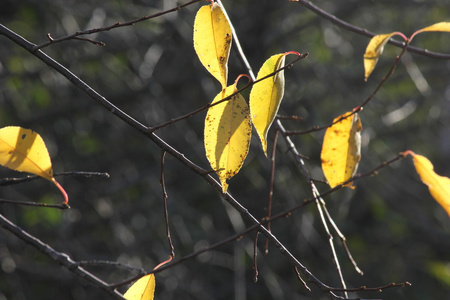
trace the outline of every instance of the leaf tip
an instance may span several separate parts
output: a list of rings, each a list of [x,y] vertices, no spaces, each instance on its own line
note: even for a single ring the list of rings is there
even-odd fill
[[[221,179],[222,189],[222,193],[225,194],[227,193],[228,186],[228,182],[227,184],[225,177],[224,179]]]
[[[266,157],[268,157],[267,154],[267,142],[265,138],[261,138],[261,143],[262,149]]]

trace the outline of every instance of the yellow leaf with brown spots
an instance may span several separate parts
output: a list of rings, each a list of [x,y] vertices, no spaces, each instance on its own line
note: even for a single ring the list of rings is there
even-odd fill
[[[357,112],[350,116],[351,112],[347,112],[333,120],[333,125],[327,129],[324,138],[321,155],[322,167],[325,176],[331,188],[343,183],[355,175],[361,156],[361,136],[362,126]],[[352,187],[352,183],[350,182],[344,186]]]
[[[245,100],[240,94],[236,94],[229,99],[222,102],[209,108],[205,121],[204,136],[204,141],[207,159],[209,160],[212,168],[218,175],[222,185],[223,194],[227,191],[228,185],[227,180],[239,172],[248,153],[251,137],[251,125],[248,105]],[[217,103],[236,92],[236,87],[233,85],[228,87],[217,95],[211,104]]]

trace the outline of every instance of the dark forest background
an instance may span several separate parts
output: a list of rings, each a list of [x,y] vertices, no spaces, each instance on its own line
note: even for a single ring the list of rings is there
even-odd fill
[[[169,256],[159,180],[161,150],[138,132],[111,114],[78,90],[71,83],[21,48],[2,36],[0,40],[0,126],[20,126],[37,131],[45,140],[52,158],[55,173],[66,171],[94,171],[110,173],[110,178],[57,177],[69,194],[71,209],[65,211],[1,204],[0,212],[19,226],[75,260],[101,260],[116,261],[149,270]],[[378,175],[358,180],[355,189],[342,189],[326,197],[327,207],[346,238],[352,254],[365,275],[360,277],[354,270],[336,236],[335,241],[348,287],[380,286],[394,282],[411,282],[411,287],[388,289],[380,293],[359,293],[353,297],[392,299],[444,299],[450,297],[450,222],[447,214],[433,199],[416,174],[410,157],[381,169]],[[131,26],[85,36],[106,43],[103,48],[83,41],[72,40],[49,46],[44,51],[69,69],[120,108],[144,124],[155,125],[187,113],[213,100],[220,86],[206,71],[197,58],[193,48],[192,29],[196,11],[208,2],[200,2],[175,12]],[[328,124],[336,117],[361,104],[372,92],[402,49],[389,44],[367,84],[363,79],[363,54],[370,38],[342,29],[293,1],[242,1],[223,0],[254,73],[270,55],[287,51],[310,52],[309,56],[286,71],[286,91],[279,114],[301,116],[302,121],[282,121],[288,130],[303,130]],[[450,61],[407,52],[389,80],[360,114],[363,127],[361,173],[367,172],[408,149],[429,157],[439,175],[450,176]],[[309,293],[298,280],[289,262],[272,245],[267,256],[262,254],[265,239],[260,237],[258,262],[259,282],[253,283],[253,255],[254,233],[157,274],[155,299],[327,299],[314,285]],[[0,0],[0,22],[32,42],[39,44],[47,41],[47,33],[56,38],[82,30],[130,20],[175,7],[188,1],[121,0],[83,1],[67,0]],[[208,183],[168,155],[165,165],[169,220],[177,259],[242,231],[249,225]],[[82,280],[3,229],[0,233],[0,299],[109,299],[106,293]],[[376,33],[402,32],[408,36],[416,30],[441,21],[449,21],[450,5],[449,1],[370,1],[362,0],[336,1],[320,0],[313,3],[342,20]],[[315,205],[309,205],[272,224],[273,233],[319,279],[332,286],[340,286],[326,236]],[[229,191],[258,219],[265,217],[269,190],[270,160],[265,157],[254,132],[249,154],[240,173],[231,180]],[[273,213],[282,212],[310,197],[310,191],[298,166],[292,158],[283,139],[279,139],[277,149]],[[200,166],[209,168],[203,145],[204,112],[157,131],[158,135]],[[0,198],[53,203],[62,202],[59,191],[45,179],[0,188]],[[324,130],[293,137],[313,177],[322,180],[320,153]],[[450,33],[425,33],[413,39],[412,46],[450,54]],[[107,282],[117,282],[135,273],[115,267],[88,268]],[[229,83],[246,71],[233,47],[229,64]],[[18,177],[26,175],[1,168],[0,177]],[[329,189],[326,184],[316,183],[321,192]],[[273,128],[269,134],[269,150],[273,140]]]

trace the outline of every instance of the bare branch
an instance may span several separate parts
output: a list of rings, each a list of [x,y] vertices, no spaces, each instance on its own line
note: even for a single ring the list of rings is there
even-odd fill
[[[274,136],[274,140],[272,149],[271,162],[270,184],[269,193],[269,198],[267,208],[267,212],[266,219],[270,221],[271,215],[272,204],[273,196],[274,183],[275,169],[275,164],[276,148],[278,137],[278,130],[276,130]],[[266,238],[265,249],[265,253],[267,256],[268,252],[268,249],[269,239]],[[267,224],[267,228],[270,232],[271,223],[269,221]]]
[[[5,199],[0,199],[0,204],[4,203],[17,205],[28,206],[40,207],[49,208],[56,208],[62,210],[64,210],[70,208],[67,204],[51,204],[34,202],[22,201],[13,200]]]
[[[168,196],[166,191],[164,175],[164,161],[166,152],[163,149],[161,152],[161,161],[160,165],[161,169],[160,174],[160,182],[162,190],[162,194],[164,209],[164,215],[166,227],[166,234],[168,241],[170,250],[169,257],[170,255],[170,259],[169,261],[175,257],[174,248],[171,237],[168,214],[167,201]]]
[[[107,173],[103,172],[95,172],[75,171],[68,171],[70,172],[65,172],[55,173],[54,175],[55,177],[62,176],[80,176],[89,178],[90,177],[95,177],[108,178],[111,176]],[[4,178],[0,179],[0,186],[4,186],[22,183],[24,182],[28,182],[37,179],[41,179],[43,178],[37,175],[28,175],[28,176],[20,178]]]
[[[296,273],[297,277],[299,280],[300,281],[301,281],[306,289],[310,292],[311,292],[311,290],[301,276],[300,272],[298,271],[297,267],[294,267],[294,269]]]
[[[67,254],[58,252],[47,244],[38,239],[22,229],[0,214],[0,227],[1,227],[7,230],[23,241],[37,249],[45,255],[65,267],[70,271],[80,277],[94,285],[100,288],[109,294],[116,299],[124,299],[120,293],[116,292],[110,288],[108,284],[83,268],[77,262],[72,260]]]
[[[412,286],[410,285],[412,284],[407,281],[400,283],[393,283],[386,285],[378,287],[370,287],[362,286],[358,288],[345,289],[333,288],[331,289],[334,291],[342,291],[353,292],[364,291],[381,292],[387,289],[395,287],[405,287]]]
[[[312,186],[312,190],[315,195],[316,199],[316,205],[322,224],[327,235],[330,248],[332,253],[332,257],[336,267],[337,272],[344,290],[346,289],[346,285],[340,265],[338,256],[337,255],[334,244],[333,239],[333,235],[331,234],[327,224],[327,222],[324,215],[325,205],[325,201],[318,195],[318,191],[316,187]],[[347,292],[345,290],[344,293],[345,298],[348,298]]]
[[[258,280],[258,273],[257,256],[257,246],[258,238],[260,233],[258,230],[255,235],[254,243],[253,260],[254,278],[254,280],[255,284]]]

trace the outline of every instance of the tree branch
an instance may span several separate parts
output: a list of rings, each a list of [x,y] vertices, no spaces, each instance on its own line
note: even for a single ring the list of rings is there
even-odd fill
[[[117,292],[110,288],[109,284],[108,284],[83,268],[76,262],[71,259],[67,254],[58,252],[47,244],[43,243],[43,242],[22,229],[0,214],[0,227],[1,227],[9,231],[23,241],[37,249],[45,255],[65,267],[73,273],[94,285],[100,288],[105,291],[109,294],[116,299],[124,299],[121,294]]]
[[[62,176],[74,176],[91,177],[95,177],[108,178],[111,176],[107,173],[103,172],[96,172],[74,171],[68,171],[70,172],[65,172],[55,173],[54,175],[55,177]],[[1,178],[0,181],[0,186],[4,186],[22,183],[24,182],[28,182],[36,179],[43,178],[37,175],[28,175],[28,176],[20,178]]]
[[[106,46],[103,42],[96,41],[89,39],[85,38],[81,38],[78,36],[108,31],[113,29],[127,26],[131,26],[137,23],[144,21],[164,15],[168,13],[177,11],[185,7],[203,0],[194,0],[184,4],[165,11],[159,12],[155,14],[149,16],[145,16],[137,19],[125,22],[120,23],[120,22],[105,27],[90,29],[82,31],[78,31],[72,34],[63,37],[57,38],[52,38],[49,32],[47,35],[48,41],[39,45],[34,45],[34,50],[38,50],[51,45],[62,42],[75,39],[85,41],[101,46]]]
[[[346,22],[327,12],[317,6],[313,4],[309,1],[303,0],[288,0],[293,2],[297,2],[320,16],[345,29],[356,33],[371,38],[378,34],[369,31],[365,29],[358,27]],[[432,52],[425,49],[409,46],[408,51],[418,54],[434,58],[441,59],[450,59],[450,54],[446,54],[442,53]],[[405,42],[398,41],[394,39],[389,39],[388,43],[401,48],[405,47]]]

